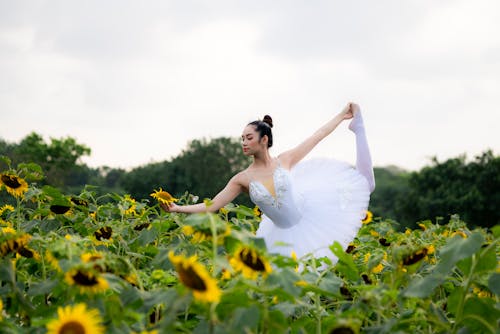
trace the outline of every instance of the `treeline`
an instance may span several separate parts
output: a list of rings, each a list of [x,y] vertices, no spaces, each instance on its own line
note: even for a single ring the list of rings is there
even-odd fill
[[[18,143],[9,143],[0,138],[0,154],[10,158],[12,167],[23,162],[32,162],[41,166],[45,176],[39,183],[40,186],[50,185],[72,194],[78,193],[87,185],[95,186],[95,191],[103,196],[109,193],[129,194],[137,200],[150,199],[149,193],[161,187],[170,192],[175,196],[181,196],[188,192],[202,199],[212,197],[225,186],[226,182],[237,172],[246,167],[250,162],[249,158],[241,154],[240,141],[235,138],[222,137],[209,140],[203,139],[191,141],[183,151],[173,159],[137,167],[129,171],[105,166],[93,169],[81,162],[81,157],[91,154],[91,149],[70,137],[58,139],[52,138],[47,143],[38,133],[31,133]],[[450,215],[457,214],[472,227],[478,226],[491,227],[500,223],[500,212],[497,207],[500,202],[500,157],[494,155],[489,149],[469,162],[464,155],[441,162],[434,158],[429,165],[416,172],[409,172],[394,166],[374,168],[377,186],[371,198],[370,209],[376,216],[393,219],[399,223],[402,230],[407,227],[413,228],[422,220],[431,217],[437,221],[441,219],[447,223]],[[247,195],[240,195],[234,202],[238,204],[252,205]],[[3,191],[0,195],[0,201],[5,202],[10,200]],[[9,167],[3,163],[0,172],[5,171]]]

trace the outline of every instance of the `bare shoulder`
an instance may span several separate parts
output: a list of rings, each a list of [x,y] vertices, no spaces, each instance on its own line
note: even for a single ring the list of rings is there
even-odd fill
[[[288,150],[278,155],[277,157],[281,166],[282,167],[289,170],[292,166],[293,150]]]
[[[237,185],[243,189],[248,189],[249,179],[247,172],[248,167],[247,169],[241,171],[233,176],[230,181]]]

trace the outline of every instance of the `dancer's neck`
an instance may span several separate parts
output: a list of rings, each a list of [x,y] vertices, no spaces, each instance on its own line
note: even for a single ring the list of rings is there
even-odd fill
[[[268,150],[267,150],[261,154],[257,154],[253,156],[254,160],[253,165],[258,168],[268,168],[272,166],[275,159],[270,155]]]

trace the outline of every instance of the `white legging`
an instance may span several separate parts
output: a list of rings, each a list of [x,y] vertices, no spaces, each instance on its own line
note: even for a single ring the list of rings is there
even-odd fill
[[[355,112],[353,119],[349,125],[349,129],[355,133],[356,137],[356,169],[368,180],[369,188],[372,193],[375,188],[375,181],[371,157],[364,126],[362,116],[360,111]]]

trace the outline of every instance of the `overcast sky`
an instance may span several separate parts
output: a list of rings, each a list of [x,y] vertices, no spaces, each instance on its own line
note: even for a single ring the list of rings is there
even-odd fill
[[[341,110],[348,101],[355,101],[361,105],[375,166],[396,165],[413,171],[429,164],[433,155],[442,160],[465,153],[470,159],[488,149],[500,153],[500,0],[469,0],[263,1],[208,0],[202,1],[72,1],[0,0],[0,137],[9,142],[17,142],[34,130],[46,139],[70,136],[93,150],[83,161],[92,167],[103,166],[129,168],[172,158],[185,149],[189,140],[224,136],[239,137],[246,123],[270,114],[275,122],[273,156],[294,146]],[[329,156],[355,163],[355,142],[345,123],[317,147],[309,156]]]

